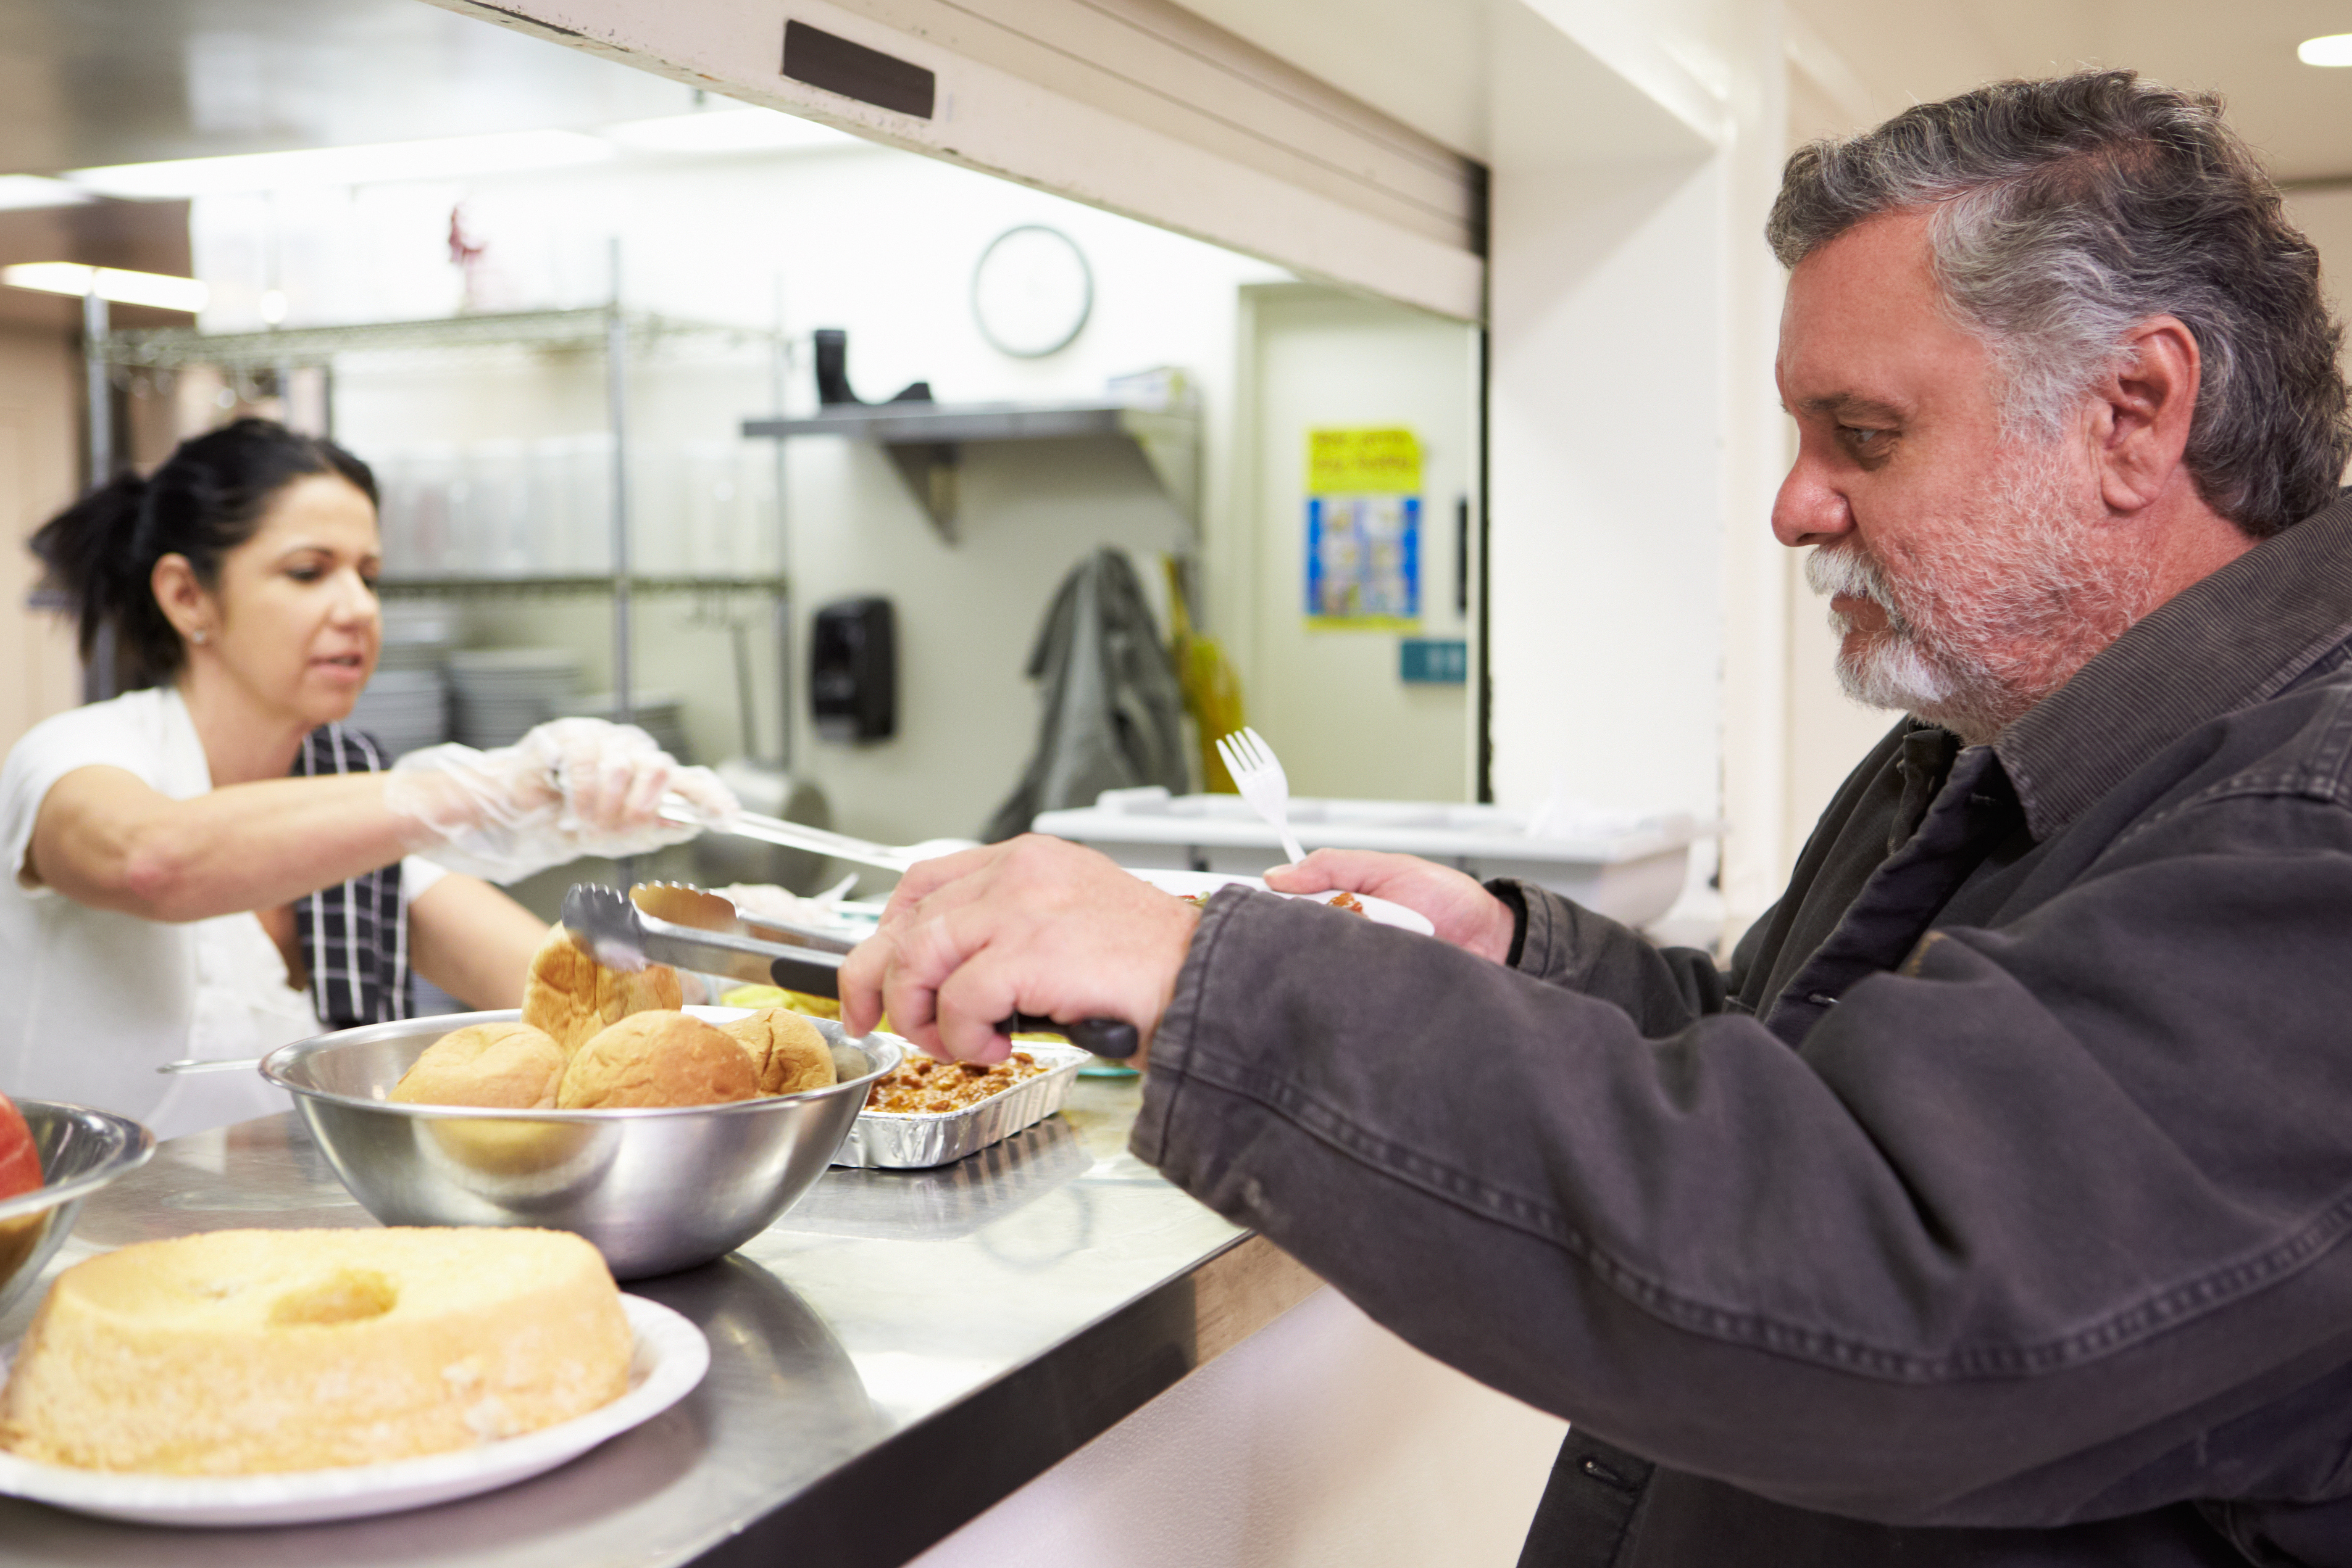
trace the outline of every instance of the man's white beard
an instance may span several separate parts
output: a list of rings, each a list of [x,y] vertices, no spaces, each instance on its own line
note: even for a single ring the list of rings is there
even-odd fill
[[[2096,551],[2089,475],[2066,446],[2054,445],[2017,453],[1978,510],[1951,520],[1893,572],[1857,536],[1816,549],[1805,563],[1807,584],[1816,594],[1866,598],[1883,609],[1888,626],[1849,653],[1850,619],[1832,609],[1831,627],[1842,639],[1836,671],[1848,696],[1867,705],[1904,710],[1978,743],[1994,739],[2142,614],[2148,571],[2143,563],[2109,560]]]

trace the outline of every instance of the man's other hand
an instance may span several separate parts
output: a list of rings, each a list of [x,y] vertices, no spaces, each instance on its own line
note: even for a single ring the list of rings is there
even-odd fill
[[[1475,879],[1459,871],[1412,856],[1360,850],[1320,848],[1296,864],[1274,868],[1265,874],[1266,884],[1275,890],[1292,894],[1340,890],[1380,898],[1418,912],[1431,921],[1440,940],[1499,963],[1507,958],[1515,932],[1515,918],[1509,908]]]
[[[875,933],[845,960],[839,978],[844,1026],[853,1035],[869,1031],[887,1009],[895,1031],[940,1058],[982,1062],[1002,1061],[1011,1046],[997,1026],[1018,1012],[1068,1022],[1106,1017],[1134,1024],[1139,1038],[1139,1067],[1169,1002],[1200,916],[1192,906],[1147,884],[1098,853],[1062,840],[1034,835],[917,863],[901,879]]]

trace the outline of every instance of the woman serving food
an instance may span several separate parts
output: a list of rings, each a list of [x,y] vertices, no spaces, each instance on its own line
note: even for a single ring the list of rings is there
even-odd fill
[[[389,767],[370,739],[344,725],[379,652],[377,491],[367,466],[332,443],[247,418],[183,444],[150,478],[120,477],[46,524],[32,545],[76,605],[84,658],[110,634],[130,693],[45,720],[12,748],[0,770],[0,838],[11,873],[0,884],[0,1086],[14,1093],[92,1104],[141,1119],[164,1138],[283,1109],[284,1096],[248,1073],[158,1077],[155,1067],[179,1058],[244,1058],[319,1031],[408,1016],[411,970],[478,1008],[516,1006],[545,926],[493,885],[584,855],[637,854],[694,836],[661,816],[664,795],[683,796],[706,822],[731,814],[735,803],[707,770],[680,768],[641,731],[587,719],[556,720],[502,750],[427,747]]]

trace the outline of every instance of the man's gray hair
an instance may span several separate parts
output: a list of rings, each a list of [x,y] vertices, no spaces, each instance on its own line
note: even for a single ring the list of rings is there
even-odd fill
[[[1905,111],[1867,133],[1811,142],[1791,155],[1766,232],[1777,257],[1788,267],[1872,216],[1928,207],[1933,271],[1960,321],[1989,343],[2006,382],[2003,416],[2011,428],[2053,438],[2089,389],[2118,366],[2124,334],[2152,316],[2178,317],[2199,342],[2202,377],[2184,462],[2209,506],[2261,539],[2315,511],[2335,496],[2352,450],[2346,384],[2336,357],[2342,331],[2321,296],[2317,251],[2285,218],[2281,196],[2252,153],[2224,121],[2220,100],[2140,81],[2131,71],[2088,71],[2042,81],[2007,81]]]

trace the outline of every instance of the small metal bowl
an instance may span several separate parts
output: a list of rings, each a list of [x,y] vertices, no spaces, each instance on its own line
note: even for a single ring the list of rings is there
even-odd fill
[[[871,1082],[898,1065],[903,1043],[885,1035],[845,1043],[838,1024],[813,1019],[833,1046],[841,1082],[805,1093],[709,1106],[602,1110],[527,1111],[392,1103],[385,1097],[425,1048],[455,1028],[519,1018],[513,1010],[435,1016],[348,1029],[281,1047],[262,1060],[262,1076],[288,1090],[331,1166],[360,1204],[387,1226],[535,1226],[575,1232],[597,1246],[618,1279],[680,1270],[730,1252],[775,1221],[822,1176],[854,1125]],[[712,1023],[746,1016],[747,1009],[696,1007],[686,1010]]]
[[[69,1235],[84,1199],[110,1182],[146,1163],[155,1149],[155,1140],[147,1127],[115,1113],[63,1103],[18,1099],[15,1103],[26,1121],[40,1156],[45,1184],[40,1189],[0,1201],[0,1318],[36,1283],[47,1263]]]

